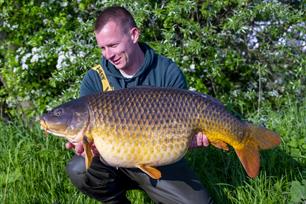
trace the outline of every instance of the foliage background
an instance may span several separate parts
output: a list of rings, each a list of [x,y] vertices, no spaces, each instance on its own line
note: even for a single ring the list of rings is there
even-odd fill
[[[283,142],[282,148],[264,155],[262,167],[264,171],[257,180],[246,181],[244,173],[236,157],[211,149],[205,152],[208,156],[204,158],[202,150],[194,151],[187,157],[193,168],[198,172],[205,172],[200,175],[201,179],[219,203],[227,199],[229,203],[277,203],[297,203],[305,201],[306,174],[305,103],[306,31],[305,2],[297,0],[268,0],[260,1],[234,0],[198,1],[184,0],[141,0],[137,1],[123,0],[78,0],[74,1],[38,0],[0,0],[0,118],[10,120],[14,118],[34,119],[43,112],[70,99],[78,97],[80,81],[85,72],[100,61],[100,52],[94,39],[93,26],[98,12],[105,6],[116,4],[125,6],[133,13],[142,32],[141,40],[146,42],[158,52],[174,60],[184,71],[191,89],[206,93],[219,99],[231,109],[258,123],[264,123],[281,134]],[[46,142],[37,126],[29,128],[23,124],[12,122],[0,122],[1,147],[0,152],[0,199],[13,203],[25,201],[32,202],[69,201],[72,194],[78,203],[93,202],[77,193],[71,186],[64,173],[64,167],[71,154],[65,150],[61,142],[52,138]],[[130,197],[135,198],[134,203],[144,203],[144,197],[131,193]]]
[[[126,6],[134,15],[138,24],[142,31],[142,41],[146,42],[159,52],[174,60],[183,70],[192,89],[207,93],[218,98],[224,103],[241,113],[250,111],[259,110],[263,103],[276,107],[286,103],[289,98],[296,98],[301,101],[305,96],[305,60],[306,48],[305,13],[303,1],[258,1],[236,0],[212,1],[192,1],[188,0],[178,1],[167,1],[163,0],[155,1],[116,1],[112,0],[102,1],[85,0],[71,1],[26,1],[0,0],[1,11],[0,32],[0,75],[1,83],[0,92],[2,108],[2,113],[17,116],[24,115],[33,117],[54,106],[70,99],[78,97],[78,90],[83,74],[100,60],[100,52],[96,45],[93,30],[93,25],[98,12],[105,6],[117,4]]]

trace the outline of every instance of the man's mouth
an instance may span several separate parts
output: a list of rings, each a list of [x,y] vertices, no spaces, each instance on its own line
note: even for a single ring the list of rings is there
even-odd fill
[[[113,60],[113,63],[116,64],[116,65],[120,63],[120,59],[122,58],[118,58],[117,60]]]

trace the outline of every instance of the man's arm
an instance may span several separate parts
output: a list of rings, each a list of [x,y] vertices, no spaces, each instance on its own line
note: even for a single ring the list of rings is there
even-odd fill
[[[187,89],[188,88],[186,80],[184,75],[180,68],[173,62],[172,62],[167,69],[166,74],[166,87],[179,88],[183,89]]]

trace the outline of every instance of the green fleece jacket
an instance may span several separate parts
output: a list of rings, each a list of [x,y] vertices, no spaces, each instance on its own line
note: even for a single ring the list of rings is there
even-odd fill
[[[135,75],[131,78],[126,78],[108,61],[103,58],[102,57],[101,64],[103,68],[111,87],[114,89],[118,89],[144,85],[144,86],[167,87],[179,88],[186,89],[187,87],[186,81],[182,72],[175,63],[171,60],[161,55],[157,54],[154,50],[144,43],[140,43],[140,46],[144,53],[145,57],[144,62]],[[85,75],[82,81],[80,89],[80,96],[83,96],[92,94],[102,92],[102,86],[101,79],[97,71],[93,70],[89,70]]]

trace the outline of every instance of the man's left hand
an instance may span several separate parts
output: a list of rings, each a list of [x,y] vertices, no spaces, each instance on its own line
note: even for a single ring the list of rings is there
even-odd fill
[[[207,137],[204,133],[200,132],[196,134],[192,140],[191,145],[190,143],[190,148],[203,147],[203,146],[205,147],[209,146],[209,142]]]

